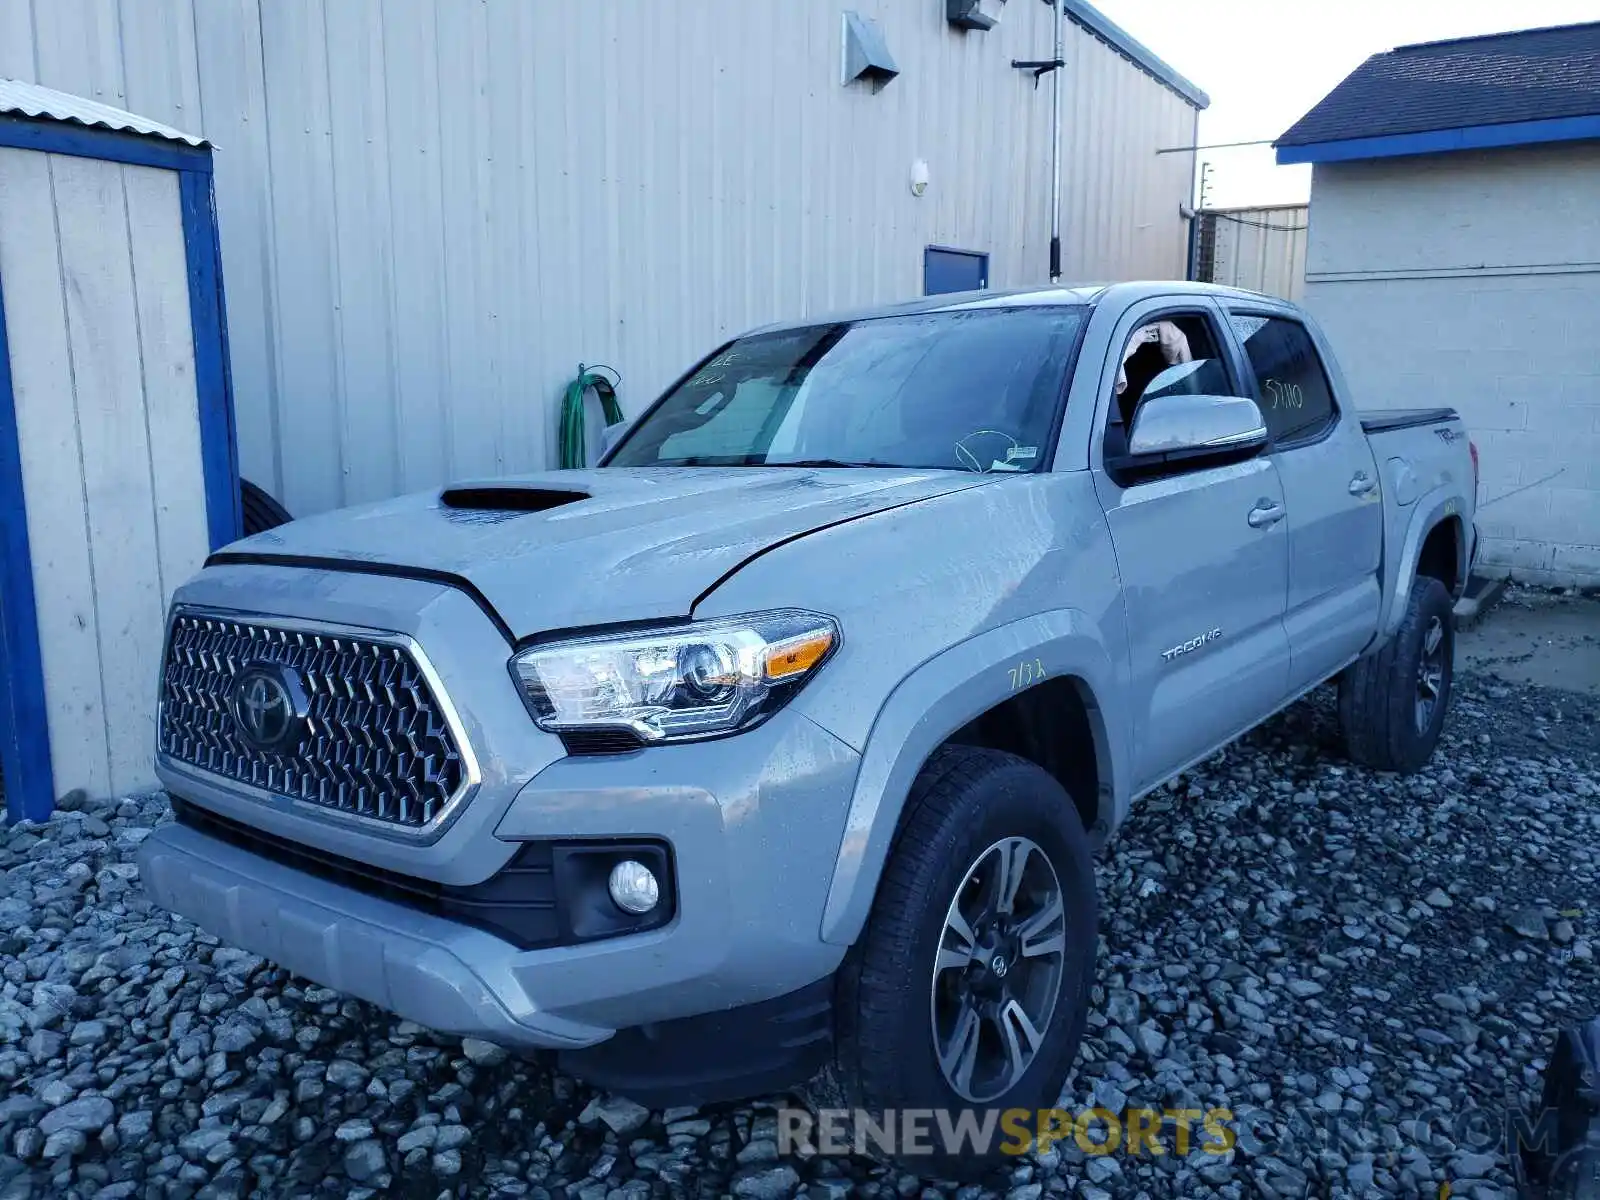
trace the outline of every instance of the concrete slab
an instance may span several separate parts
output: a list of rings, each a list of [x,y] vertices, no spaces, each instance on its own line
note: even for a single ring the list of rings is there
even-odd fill
[[[1522,589],[1512,585],[1502,600],[1469,627],[1457,631],[1456,669],[1491,674],[1507,681],[1553,687],[1600,697],[1600,598],[1560,595]]]

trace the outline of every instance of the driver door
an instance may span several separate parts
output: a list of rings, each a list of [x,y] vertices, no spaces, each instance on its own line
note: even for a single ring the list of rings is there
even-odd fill
[[[1267,454],[1222,465],[1178,461],[1132,478],[1115,467],[1115,457],[1128,432],[1114,417],[1129,425],[1137,418],[1139,395],[1117,394],[1117,378],[1130,342],[1154,321],[1171,322],[1183,330],[1193,364],[1185,372],[1207,394],[1223,386],[1234,396],[1246,396],[1217,311],[1211,304],[1188,297],[1136,305],[1119,321],[1102,374],[1090,460],[1096,489],[1108,523],[1120,573],[1130,659],[1134,792],[1144,791],[1243,731],[1282,704],[1288,689],[1289,653],[1284,621],[1288,582],[1288,542],[1283,520],[1284,494],[1276,466]],[[1154,381],[1129,372],[1129,384],[1138,389]]]

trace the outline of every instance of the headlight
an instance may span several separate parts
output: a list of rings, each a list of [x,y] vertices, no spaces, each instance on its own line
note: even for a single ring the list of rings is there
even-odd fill
[[[840,640],[837,624],[829,617],[800,610],[779,611],[559,642],[530,648],[511,659],[511,671],[539,726],[554,733],[626,729],[647,743],[731,733],[756,723],[783,704],[834,650]]]

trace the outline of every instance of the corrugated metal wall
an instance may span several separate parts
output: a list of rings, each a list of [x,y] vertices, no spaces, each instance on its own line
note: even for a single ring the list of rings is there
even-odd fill
[[[1050,7],[1012,0],[993,32],[960,35],[945,24],[943,0],[850,0],[881,24],[902,74],[881,91],[840,84],[842,4],[736,0],[535,4],[488,0],[0,0],[0,73],[88,95],[201,134],[213,141],[243,471],[302,514],[476,475],[553,466],[557,397],[581,361],[611,363],[623,373],[623,405],[634,413],[720,337],[765,321],[920,294],[923,247],[938,244],[990,252],[992,287],[1040,281],[1048,268],[1050,83],[1009,67],[1011,59],[1050,57]],[[1075,25],[1067,45],[1063,252],[1069,279],[1182,276],[1191,161],[1154,149],[1193,143],[1196,113],[1188,102]],[[930,163],[932,185],[921,200],[907,186],[917,158]]]
[[[1298,302],[1304,292],[1309,206],[1301,205],[1232,209],[1206,210],[1201,213],[1198,277],[1213,282],[1258,291]]]

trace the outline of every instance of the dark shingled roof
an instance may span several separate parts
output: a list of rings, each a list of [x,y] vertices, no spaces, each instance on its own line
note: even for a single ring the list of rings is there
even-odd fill
[[[1300,146],[1337,141],[1600,114],[1600,22],[1403,46],[1371,57],[1274,143],[1278,146]]]

